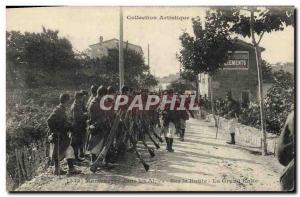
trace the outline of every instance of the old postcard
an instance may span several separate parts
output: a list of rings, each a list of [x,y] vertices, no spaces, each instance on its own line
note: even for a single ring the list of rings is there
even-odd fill
[[[158,192],[162,191],[175,192],[218,192],[222,191],[241,192],[263,192],[295,191],[295,142],[294,135],[295,73],[294,54],[295,8],[291,6],[256,7],[252,6],[203,7],[199,6],[182,7],[178,6],[126,7],[111,6],[75,7],[71,6],[55,7],[8,7],[6,9],[6,190],[13,192],[33,191],[38,192],[56,191],[65,192]]]

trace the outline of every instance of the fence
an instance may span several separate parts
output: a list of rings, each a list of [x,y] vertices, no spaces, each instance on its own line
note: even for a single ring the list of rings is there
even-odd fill
[[[237,143],[246,146],[253,148],[262,148],[261,130],[260,130],[256,128],[241,124],[242,123],[235,123],[235,125],[234,125],[236,129],[235,136]],[[278,137],[277,135],[269,133],[267,133],[267,149],[268,153],[272,153],[275,156]],[[216,116],[217,119],[219,119],[219,127],[218,134],[226,136],[230,137],[229,136],[229,134],[227,130],[228,122],[229,120],[225,118]],[[215,124],[215,119],[214,121],[213,115],[210,114],[205,117],[214,124]]]

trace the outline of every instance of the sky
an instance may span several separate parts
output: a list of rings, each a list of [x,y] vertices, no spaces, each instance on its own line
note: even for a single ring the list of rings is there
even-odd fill
[[[181,47],[179,37],[184,31],[192,34],[191,18],[198,16],[204,18],[206,7],[125,7],[123,10],[124,41],[141,46],[144,52],[145,60],[147,63],[147,46],[150,45],[150,66],[151,72],[160,77],[179,72],[180,65],[176,57],[176,53],[178,53]],[[114,38],[119,38],[119,7],[50,7],[46,8],[7,9],[6,14],[6,27],[7,31],[16,30],[23,32],[42,32],[42,26],[51,29],[59,30],[59,35],[68,38],[72,43],[74,50],[82,51],[88,48],[88,46],[99,42],[99,37],[103,36],[104,40],[108,40]],[[266,49],[262,54],[263,59],[271,63],[282,62],[294,62],[294,28],[288,27],[283,31],[266,34],[262,40],[260,45]],[[166,19],[160,19],[161,15],[163,17],[173,16],[186,17],[182,20]],[[142,19],[134,19],[135,16],[140,17],[145,17]],[[146,17],[152,17],[152,19],[147,19]],[[244,41],[251,41],[247,39]]]

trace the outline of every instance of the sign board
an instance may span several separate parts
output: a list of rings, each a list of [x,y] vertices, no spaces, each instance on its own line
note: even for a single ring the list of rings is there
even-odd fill
[[[224,64],[224,69],[248,69],[249,67],[249,52],[247,51],[235,51],[233,52],[229,51],[229,57],[228,61]]]

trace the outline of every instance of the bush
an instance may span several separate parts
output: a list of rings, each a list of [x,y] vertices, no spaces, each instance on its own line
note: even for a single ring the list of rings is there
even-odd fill
[[[274,73],[274,83],[272,87],[268,91],[266,97],[264,101],[265,105],[266,125],[268,131],[274,133],[279,134],[285,123],[287,117],[289,113],[293,110],[294,106],[294,80],[293,75],[287,72],[281,70]]]

